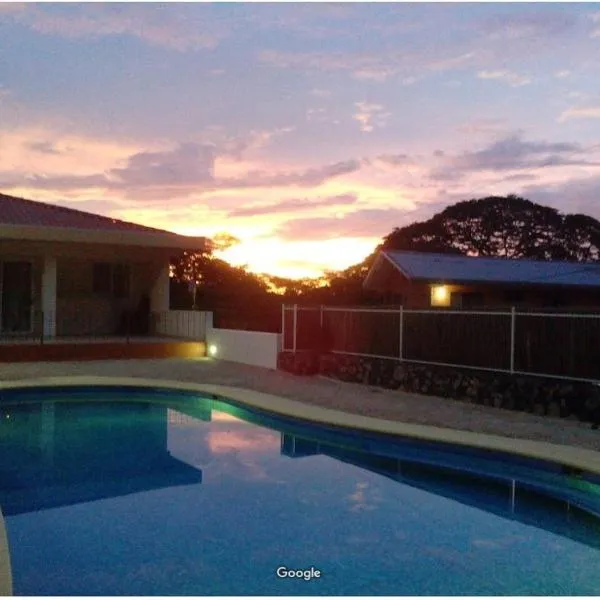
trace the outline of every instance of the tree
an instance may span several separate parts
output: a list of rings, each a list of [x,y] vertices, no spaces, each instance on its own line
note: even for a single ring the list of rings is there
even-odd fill
[[[460,202],[445,209],[427,221],[416,223],[394,231],[385,237],[380,249],[415,250],[425,252],[456,253],[469,255],[550,260],[578,260],[597,259],[600,246],[600,222],[585,215],[561,215],[556,209],[543,206],[513,195],[505,197],[496,196]]]

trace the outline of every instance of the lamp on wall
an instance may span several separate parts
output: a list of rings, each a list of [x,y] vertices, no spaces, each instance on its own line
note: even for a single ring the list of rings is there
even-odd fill
[[[216,356],[218,352],[218,349],[216,345],[212,344],[211,344],[208,349],[210,355],[212,356]]]
[[[431,289],[431,306],[450,306],[450,292],[448,286],[444,285],[433,285]]]

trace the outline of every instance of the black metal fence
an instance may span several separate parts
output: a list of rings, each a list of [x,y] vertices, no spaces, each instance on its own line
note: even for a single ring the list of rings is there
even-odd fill
[[[485,310],[473,311],[436,309],[422,310],[411,310],[398,307],[375,308],[359,307],[312,307],[288,305],[282,309],[282,347],[284,351],[323,350],[336,353],[386,358],[407,362],[483,369],[510,373],[556,377],[566,379],[600,381],[600,312],[554,312],[550,310]]]

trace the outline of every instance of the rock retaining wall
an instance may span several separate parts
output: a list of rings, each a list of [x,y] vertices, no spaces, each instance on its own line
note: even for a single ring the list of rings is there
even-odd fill
[[[570,382],[547,378],[515,375],[474,370],[401,363],[396,360],[333,354],[319,354],[315,352],[279,353],[278,368],[295,374],[306,375],[320,374],[345,381],[377,386],[421,394],[452,398],[457,400],[512,410],[517,410],[542,415],[575,419],[596,423],[600,422],[600,386],[594,384]]]

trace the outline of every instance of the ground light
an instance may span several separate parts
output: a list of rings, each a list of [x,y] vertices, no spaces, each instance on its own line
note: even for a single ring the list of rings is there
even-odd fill
[[[210,344],[208,349],[210,357],[211,356],[216,356],[218,352],[218,349],[216,345],[212,344]]]

